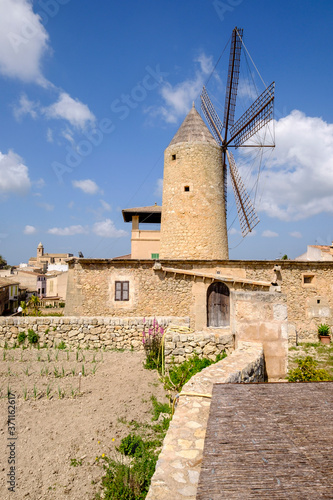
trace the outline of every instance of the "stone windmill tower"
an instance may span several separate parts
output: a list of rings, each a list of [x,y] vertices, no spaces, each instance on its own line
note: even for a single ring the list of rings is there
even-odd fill
[[[174,137],[165,151],[161,231],[161,240],[160,259],[197,260],[221,260],[228,259],[228,249],[224,185],[224,171],[222,161],[221,149],[210,132],[193,104],[193,106]]]

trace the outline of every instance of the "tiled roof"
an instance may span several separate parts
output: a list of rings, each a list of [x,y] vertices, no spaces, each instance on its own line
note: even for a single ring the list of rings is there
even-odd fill
[[[196,500],[211,499],[302,499],[333,498],[333,382],[319,382],[315,383],[220,384],[216,384],[214,388],[204,447],[203,457]]]

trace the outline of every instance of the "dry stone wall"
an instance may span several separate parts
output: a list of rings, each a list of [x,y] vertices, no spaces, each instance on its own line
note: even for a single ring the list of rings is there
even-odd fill
[[[0,346],[2,347],[6,344],[12,346],[18,342],[18,336],[21,331],[27,333],[30,328],[40,336],[39,342],[41,346],[45,344],[50,347],[57,346],[62,340],[68,347],[119,349],[126,349],[143,350],[142,335],[144,327],[152,327],[155,319],[165,330],[171,323],[188,326],[190,318],[182,317],[169,317],[145,318],[145,324],[142,317],[121,318],[99,317],[42,317],[38,318],[30,317],[0,317]]]
[[[196,332],[187,334],[181,333],[170,333],[165,336],[165,363],[167,367],[171,363],[180,364],[194,355],[215,360],[217,355],[224,352],[229,353],[234,350],[234,336],[231,334],[217,334],[205,332],[201,333]]]

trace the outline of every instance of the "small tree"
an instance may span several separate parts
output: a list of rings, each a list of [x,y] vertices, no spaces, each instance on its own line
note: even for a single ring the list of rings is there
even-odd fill
[[[22,315],[25,316],[27,315],[28,311],[28,307],[26,302],[25,301],[21,301],[20,304],[21,309],[22,307]]]
[[[0,269],[7,267],[7,262],[2,256],[1,254],[0,256]]]
[[[33,309],[35,317],[36,316],[38,315],[39,309],[40,301],[38,297],[34,295],[32,295],[29,302],[29,307],[30,305]]]

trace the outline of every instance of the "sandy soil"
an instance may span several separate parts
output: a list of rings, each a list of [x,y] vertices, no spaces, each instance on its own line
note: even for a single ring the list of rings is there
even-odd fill
[[[115,446],[131,431],[119,420],[151,422],[151,395],[155,395],[159,401],[166,402],[165,393],[156,373],[143,369],[144,354],[135,352],[106,352],[82,351],[78,354],[60,351],[56,360],[56,350],[19,349],[6,351],[0,349],[0,499],[44,499],[56,500],[65,499],[92,499],[100,489],[100,480],[104,471],[95,459],[104,453],[108,456],[115,454]],[[10,438],[8,423],[8,401],[7,397],[8,383],[11,393],[15,394],[15,441]],[[10,442],[15,443],[15,477],[16,485],[15,492],[8,492],[7,476],[9,472]],[[81,377],[81,395],[78,395],[79,373],[83,366],[86,375]],[[83,463],[75,467],[70,464],[73,458]],[[54,367],[65,376],[55,377]],[[48,387],[51,392],[47,398]]]

